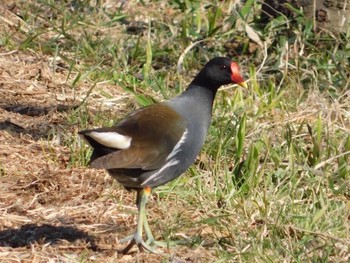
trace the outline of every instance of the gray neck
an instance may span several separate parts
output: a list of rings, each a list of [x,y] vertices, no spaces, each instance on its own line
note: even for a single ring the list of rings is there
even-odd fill
[[[212,113],[213,99],[214,101],[215,94],[212,90],[197,86],[193,85],[193,86],[182,93],[182,94],[167,102],[172,107],[182,116],[192,123],[198,127],[203,127],[206,131],[210,124]]]
[[[179,96],[179,98],[191,98],[193,104],[197,105],[195,106],[202,108],[206,113],[209,109],[210,115],[211,115],[213,104],[214,99],[216,94],[216,91],[192,84],[192,85]]]

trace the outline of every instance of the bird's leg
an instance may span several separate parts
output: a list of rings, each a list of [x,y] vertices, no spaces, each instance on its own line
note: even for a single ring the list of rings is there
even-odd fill
[[[143,196],[143,189],[138,189],[137,192],[136,200],[136,204],[138,211],[138,223],[139,221],[140,219],[140,210],[141,200]],[[133,240],[135,235],[134,234],[132,235],[130,235],[124,238],[119,241],[121,243],[125,243],[129,241]],[[138,230],[139,224],[139,222],[137,227]],[[135,243],[134,241],[132,245],[136,244]],[[135,234],[138,232],[136,230]],[[132,247],[131,245],[130,249]],[[129,244],[130,245],[132,242]]]
[[[143,227],[145,227],[146,234],[149,239],[151,237],[154,241],[153,235],[152,235],[147,221],[146,212],[146,205],[148,201],[148,199],[151,193],[151,189],[150,187],[146,187],[146,188],[137,191],[137,205],[139,212],[138,218],[137,229],[135,233],[131,236],[127,237],[120,241],[120,243],[130,241],[130,242],[127,246],[122,252],[122,253],[126,254],[135,244],[139,247],[140,251],[146,250],[153,253],[159,253],[147,243],[142,240]]]
[[[169,247],[169,245],[167,242],[157,241],[155,239],[153,235],[147,219],[147,217],[146,210],[142,215],[140,212],[140,216],[143,215],[143,227],[147,238],[146,243],[146,244],[152,246],[152,245],[156,246],[165,247]],[[138,191],[137,198],[137,204],[140,211],[141,197],[141,196]],[[148,202],[148,199],[150,195],[150,192],[148,196],[147,197],[147,201],[145,202]],[[146,196],[146,192],[144,195]]]
[[[144,213],[144,217],[143,224],[146,236],[147,236],[146,244],[153,246],[163,247],[164,248],[168,248],[173,246],[177,243],[173,241],[157,241],[155,240],[151,230],[148,222],[146,213]]]
[[[146,212],[145,211],[142,215],[141,212],[140,213],[139,217],[143,216],[143,225],[147,238],[146,244],[152,244],[154,241],[154,237],[151,231],[150,227],[148,223],[147,216]],[[141,202],[142,195],[140,192],[142,191],[138,191],[137,194],[136,202],[139,210],[140,211],[140,206]],[[147,198],[146,202],[148,202],[148,195]],[[145,193],[144,195],[146,195]],[[149,194],[150,196],[150,193]]]
[[[148,223],[147,216],[148,215],[144,214],[144,219],[143,224],[144,228],[147,238],[147,239],[146,243],[149,244],[153,244],[155,240],[150,228],[149,224]]]
[[[155,240],[148,223],[148,221],[145,214],[144,222],[143,220],[144,228],[145,232],[147,237],[146,244],[150,245],[157,246],[165,248],[168,248],[172,246],[172,244],[168,242],[161,241],[157,241]]]

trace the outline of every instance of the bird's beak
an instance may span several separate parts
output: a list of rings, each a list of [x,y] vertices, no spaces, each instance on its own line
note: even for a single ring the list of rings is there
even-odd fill
[[[244,81],[237,84],[242,87],[247,89],[248,87],[247,83]]]

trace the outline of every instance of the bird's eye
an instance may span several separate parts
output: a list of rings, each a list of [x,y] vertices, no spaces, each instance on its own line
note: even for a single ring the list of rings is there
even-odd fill
[[[225,65],[221,65],[220,68],[222,70],[227,70],[228,67]]]

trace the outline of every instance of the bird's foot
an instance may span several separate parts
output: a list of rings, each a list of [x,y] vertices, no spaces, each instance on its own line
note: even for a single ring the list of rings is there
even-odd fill
[[[146,242],[146,244],[148,244],[152,246],[164,248],[171,248],[177,245],[178,242],[174,241],[157,241],[152,238],[149,238]]]
[[[143,241],[141,236],[137,233],[133,234],[135,235],[131,235],[126,237],[119,241],[120,243],[124,243],[130,241],[130,243],[121,251],[123,254],[127,254],[134,245],[137,245],[140,251],[147,251],[151,253],[158,254],[162,254],[162,252],[156,249],[158,241],[151,240],[147,240],[147,242],[145,242]]]

